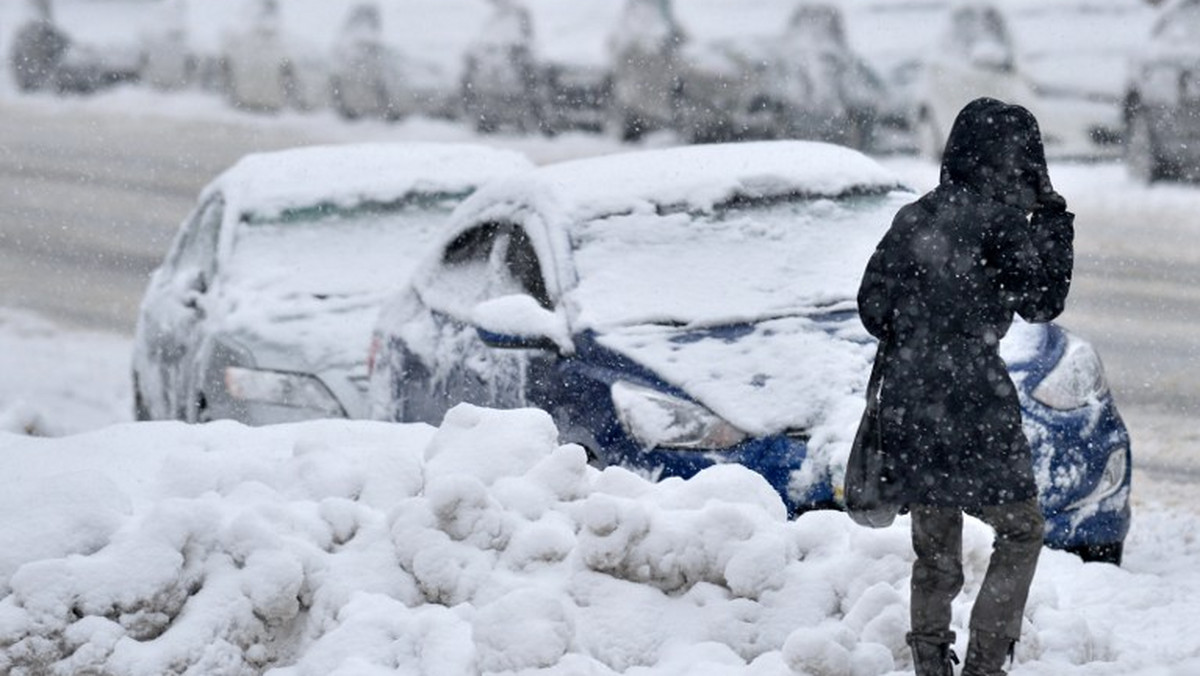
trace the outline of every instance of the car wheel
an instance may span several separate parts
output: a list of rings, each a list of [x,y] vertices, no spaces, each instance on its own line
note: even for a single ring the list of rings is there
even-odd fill
[[[1085,562],[1109,563],[1120,566],[1123,555],[1123,542],[1105,544],[1085,545],[1069,548],[1065,550],[1078,556]]]
[[[1154,141],[1148,118],[1144,113],[1135,110],[1131,114],[1128,124],[1125,162],[1130,175],[1145,183],[1152,183],[1166,177],[1168,173],[1163,159]]]

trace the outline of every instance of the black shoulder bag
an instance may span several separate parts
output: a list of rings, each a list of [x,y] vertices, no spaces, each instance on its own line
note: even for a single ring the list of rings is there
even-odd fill
[[[850,451],[845,474],[844,492],[845,510],[855,523],[874,528],[889,527],[902,508],[883,499],[881,487],[884,462],[884,451],[882,443],[882,431],[879,416],[879,394],[882,378],[882,367],[885,344],[881,341],[879,345],[868,384],[866,396],[866,406]]]

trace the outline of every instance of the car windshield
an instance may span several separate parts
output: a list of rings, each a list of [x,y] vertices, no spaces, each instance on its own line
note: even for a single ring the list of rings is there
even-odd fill
[[[421,193],[390,202],[368,201],[349,206],[324,202],[266,215],[250,213],[243,216],[239,225],[226,273],[233,284],[242,289],[276,297],[302,294],[323,297],[385,292],[406,280],[420,255],[443,226],[450,212],[464,196],[457,194],[427,194]]]
[[[579,224],[571,234],[578,279],[570,299],[577,309],[580,328],[599,328],[650,323],[710,326],[853,307],[860,276],[872,251],[899,207],[913,198],[911,193],[896,191],[885,194],[854,194],[836,198],[794,198],[766,200],[741,200],[705,213],[673,212],[635,213],[612,216]]]

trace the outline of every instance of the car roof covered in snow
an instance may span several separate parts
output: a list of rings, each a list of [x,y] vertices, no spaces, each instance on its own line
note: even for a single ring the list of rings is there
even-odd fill
[[[413,192],[459,192],[473,190],[491,180],[524,172],[534,166],[522,153],[469,144],[425,143],[359,143],[339,145],[319,145],[246,155],[209,184],[200,200],[220,191],[232,212],[240,214],[250,212],[267,217],[292,207],[308,206],[321,202],[350,205],[372,200],[389,201]]]
[[[776,196],[796,193],[817,196],[835,196],[852,191],[879,191],[902,187],[896,177],[876,161],[855,150],[832,144],[808,141],[763,141],[755,142],[685,146],[624,152],[546,165],[515,179],[497,182],[476,193],[462,205],[455,219],[458,223],[474,219],[497,202],[521,202],[536,207],[542,213],[568,222],[645,209],[707,210],[734,197]]]

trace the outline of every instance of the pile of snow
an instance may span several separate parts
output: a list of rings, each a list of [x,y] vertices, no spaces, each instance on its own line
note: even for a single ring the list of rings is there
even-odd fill
[[[65,331],[60,327],[32,313],[0,307],[0,396],[0,432],[54,436],[79,432],[130,419],[132,408],[130,380],[130,348],[128,338],[110,333]],[[79,345],[87,345],[88,349],[80,350]]]
[[[861,530],[838,512],[815,512],[789,522],[775,492],[757,475],[739,466],[716,467],[688,481],[649,482],[622,469],[593,469],[579,446],[560,446],[550,416],[535,410],[500,412],[463,405],[452,410],[440,427],[335,420],[252,429],[236,424],[137,423],[52,440],[0,433],[0,671],[5,673],[206,674],[421,674],[447,676],[498,673],[561,676],[625,674],[883,676],[911,669],[905,639],[911,558],[906,517],[885,531]],[[1132,674],[1144,665],[1199,664],[1200,641],[1191,630],[1200,619],[1196,576],[1136,573],[1046,550],[1034,584],[1014,674]],[[987,563],[991,535],[983,524],[969,520],[965,539],[966,593],[954,606],[960,653],[965,646],[967,612]],[[1196,551],[1188,539],[1173,546],[1179,567]],[[1182,667],[1143,673],[1189,673]]]

